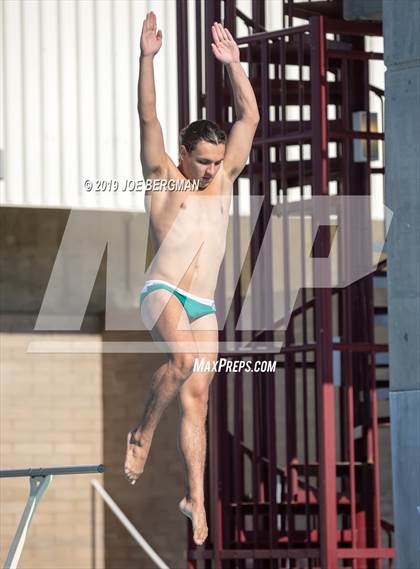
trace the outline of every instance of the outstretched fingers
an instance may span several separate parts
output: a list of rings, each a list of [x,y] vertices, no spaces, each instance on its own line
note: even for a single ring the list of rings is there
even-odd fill
[[[228,41],[235,41],[233,37],[227,28],[226,28],[220,23],[215,22],[212,27],[212,33],[213,39],[216,44],[219,42]]]
[[[225,27],[220,23],[215,24],[217,25],[218,31],[223,40],[229,41],[232,40],[234,41],[234,39],[228,29],[228,28]]]
[[[224,27],[218,21],[216,24],[218,33],[222,40],[227,40],[227,36]]]
[[[217,24],[218,31],[223,41],[228,39],[225,29],[221,23],[217,23],[216,26]]]
[[[211,31],[212,29],[212,35],[214,43],[216,44],[219,40],[215,25],[212,25]]]
[[[156,16],[152,11],[148,13],[147,13],[145,21],[146,25],[146,31],[155,31],[157,26],[156,20]]]
[[[219,49],[217,45],[218,44],[213,43],[211,44],[214,54],[218,56],[221,56],[221,54]]]
[[[150,15],[148,12],[144,21],[145,31],[150,31],[151,27],[150,20]]]
[[[156,14],[153,12],[151,12],[152,20],[152,30],[155,31],[156,31],[157,27],[157,21]]]
[[[224,28],[226,34],[228,39],[232,41],[235,41],[229,30],[226,28]]]
[[[212,27],[212,33],[215,43],[223,41],[224,38],[222,33],[219,27],[221,25],[215,22]]]

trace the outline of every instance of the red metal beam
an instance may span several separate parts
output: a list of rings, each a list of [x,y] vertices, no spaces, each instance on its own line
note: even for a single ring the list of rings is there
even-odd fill
[[[337,567],[337,555],[336,532],[337,523],[335,453],[335,412],[334,389],[332,374],[332,337],[331,288],[317,289],[315,290],[316,358],[316,384],[319,408],[318,417],[318,434],[320,473],[319,485],[320,493],[320,507],[321,557],[323,568]],[[311,78],[313,129],[314,134],[312,142],[313,177],[313,195],[329,195],[328,183],[327,88],[327,65],[324,22],[324,17],[313,17],[310,24],[312,41],[311,60]],[[328,257],[330,243],[325,238],[317,244],[316,258]]]

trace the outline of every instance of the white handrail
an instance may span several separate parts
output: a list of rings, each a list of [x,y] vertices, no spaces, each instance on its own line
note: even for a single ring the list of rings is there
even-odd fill
[[[134,539],[137,543],[160,569],[170,569],[170,567],[164,562],[147,542],[111,497],[96,479],[92,479],[91,484],[98,493]]]

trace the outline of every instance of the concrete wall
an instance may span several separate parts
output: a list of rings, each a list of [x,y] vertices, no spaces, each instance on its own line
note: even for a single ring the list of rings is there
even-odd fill
[[[397,559],[396,568],[401,569],[414,569],[420,566],[420,447],[420,351],[419,347],[420,329],[420,256],[419,252],[420,234],[420,112],[420,2],[383,0],[386,82],[386,204],[395,212],[388,239],[389,332],[390,356],[392,443],[393,477]]]
[[[372,21],[382,20],[382,0],[343,0],[343,18],[347,20],[374,20]]]

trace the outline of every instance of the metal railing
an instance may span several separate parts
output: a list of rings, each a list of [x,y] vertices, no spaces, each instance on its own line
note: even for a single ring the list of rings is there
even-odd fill
[[[30,493],[15,535],[11,543],[3,569],[17,569],[28,532],[29,527],[37,507],[42,497],[52,480],[53,475],[59,475],[97,473],[102,473],[106,470],[103,465],[87,465],[20,469],[0,470],[0,478],[30,477]],[[162,560],[134,526],[120,508],[97,480],[91,479],[92,491],[92,568],[96,569],[96,537],[95,493],[99,494],[103,500],[138,544],[155,564],[160,569],[170,569],[168,565]]]
[[[23,513],[16,532],[11,544],[6,560],[4,564],[4,569],[16,569],[25,543],[29,527],[37,507],[42,497],[52,480],[53,475],[81,474],[92,473],[101,473],[105,470],[104,465],[94,465],[70,466],[4,470],[0,470],[0,478],[30,477],[30,493]]]
[[[136,542],[156,565],[160,569],[170,569],[169,567],[159,556],[130,521],[113,499],[99,483],[96,479],[91,479],[92,491],[92,569],[96,569],[95,538],[96,533],[95,500],[95,492],[97,492],[106,504],[130,534]]]

